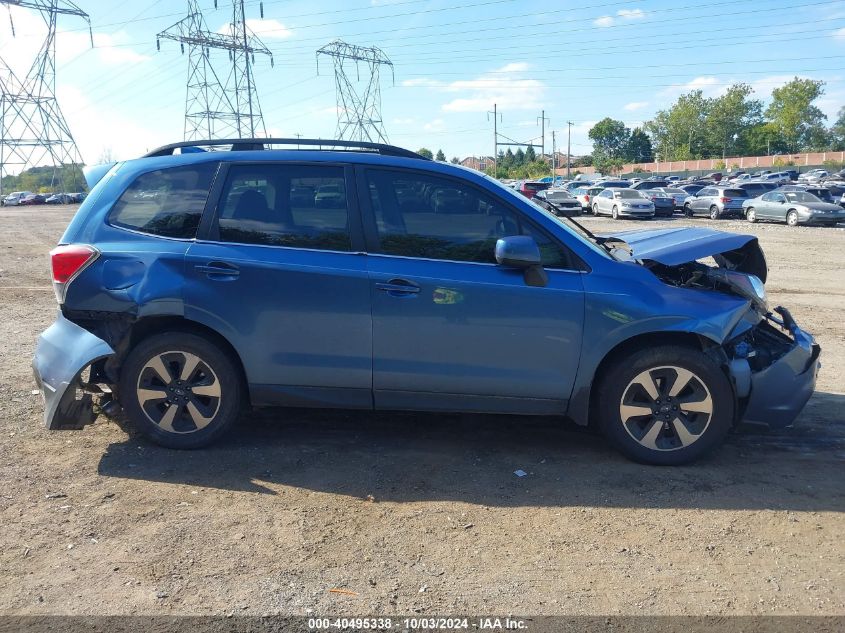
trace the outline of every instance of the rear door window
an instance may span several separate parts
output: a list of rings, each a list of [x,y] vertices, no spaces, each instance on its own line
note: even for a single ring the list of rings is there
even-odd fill
[[[340,251],[352,251],[349,224],[349,205],[343,167],[329,165],[257,164],[230,166],[218,208],[217,221],[220,241],[240,243]]]
[[[202,163],[194,165],[169,168],[148,172],[137,177],[116,202],[109,215],[109,223],[116,226],[165,237],[195,239],[201,216],[219,163]]]

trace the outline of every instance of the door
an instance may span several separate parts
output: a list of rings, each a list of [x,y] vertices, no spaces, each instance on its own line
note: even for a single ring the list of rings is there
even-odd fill
[[[186,317],[208,324],[228,339],[242,358],[254,404],[329,405],[371,407],[371,320],[369,287],[360,221],[353,188],[348,186],[352,171],[339,165],[276,163],[233,164],[219,175],[215,187],[218,202],[212,218],[203,220],[200,239],[187,251]]]
[[[710,202],[710,196],[714,195],[714,190],[710,188],[705,188],[700,191],[693,200],[691,204],[691,207],[696,214],[709,210]]]
[[[359,193],[365,213],[373,318],[373,381],[375,406],[384,409],[438,409],[540,413],[560,413],[566,409],[578,365],[583,324],[584,302],[581,273],[571,253],[510,206],[466,182],[420,172],[367,169],[360,172]],[[531,234],[540,246],[549,276],[547,287],[527,286],[522,272],[496,265],[493,250],[499,236]]]
[[[776,208],[779,210],[780,204],[777,200],[778,194],[770,192],[763,195],[761,199],[761,203],[759,208],[757,211],[757,216],[766,219],[771,219],[776,218],[775,212]]]

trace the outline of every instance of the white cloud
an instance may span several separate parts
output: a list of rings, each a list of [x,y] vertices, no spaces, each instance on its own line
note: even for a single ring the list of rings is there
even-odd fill
[[[833,38],[839,41],[845,42],[845,28],[841,28],[837,30],[832,34]]]
[[[617,12],[616,16],[605,15],[598,18],[593,21],[594,25],[601,28],[613,26],[618,22],[622,22],[646,18],[646,14],[642,9],[636,8],[638,9],[622,9]]]
[[[454,81],[440,88],[446,92],[463,93],[467,95],[456,98],[442,106],[442,110],[452,112],[487,112],[495,102],[501,110],[535,110],[542,107],[542,101],[546,88],[542,81],[520,76],[530,68],[527,63],[510,63],[492,72],[483,74],[475,79]]]
[[[643,101],[639,102],[631,102],[625,105],[623,109],[627,111],[634,111],[642,109],[648,106],[650,103]]]
[[[256,35],[265,39],[284,39],[292,36],[293,32],[281,22],[275,19],[270,18],[262,19],[251,18],[246,20],[247,27]],[[232,34],[232,27],[231,23],[226,23],[219,28],[217,32],[221,34],[228,35]]]
[[[423,124],[423,130],[429,132],[434,132],[443,130],[445,125],[443,119],[438,118]]]

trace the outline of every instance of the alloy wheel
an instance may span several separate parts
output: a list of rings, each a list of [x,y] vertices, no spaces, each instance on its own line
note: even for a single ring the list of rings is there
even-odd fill
[[[790,211],[786,217],[786,221],[789,226],[797,226],[798,222],[798,214],[794,211]]]
[[[705,383],[693,372],[677,366],[662,366],[645,370],[633,378],[625,389],[619,407],[621,422],[627,433],[637,442],[650,450],[667,451],[682,449],[694,443],[704,434],[713,416],[713,399]]]
[[[217,376],[212,368],[196,354],[176,350],[154,355],[142,368],[137,383],[136,393],[140,407],[148,419],[164,431],[180,434],[191,433],[202,429],[212,422],[220,407],[221,401],[221,386]]]

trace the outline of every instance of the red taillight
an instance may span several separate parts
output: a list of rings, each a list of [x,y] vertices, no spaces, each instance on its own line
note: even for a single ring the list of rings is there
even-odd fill
[[[590,197],[589,195],[585,195],[585,197],[584,195],[585,201],[589,202],[590,201]]]
[[[720,199],[723,204],[725,204],[731,201],[732,199],[727,197],[723,197]]]
[[[63,303],[67,284],[71,281],[91,263],[96,259],[99,253],[95,248],[85,245],[59,245],[50,252],[52,275],[56,297],[59,303]]]

